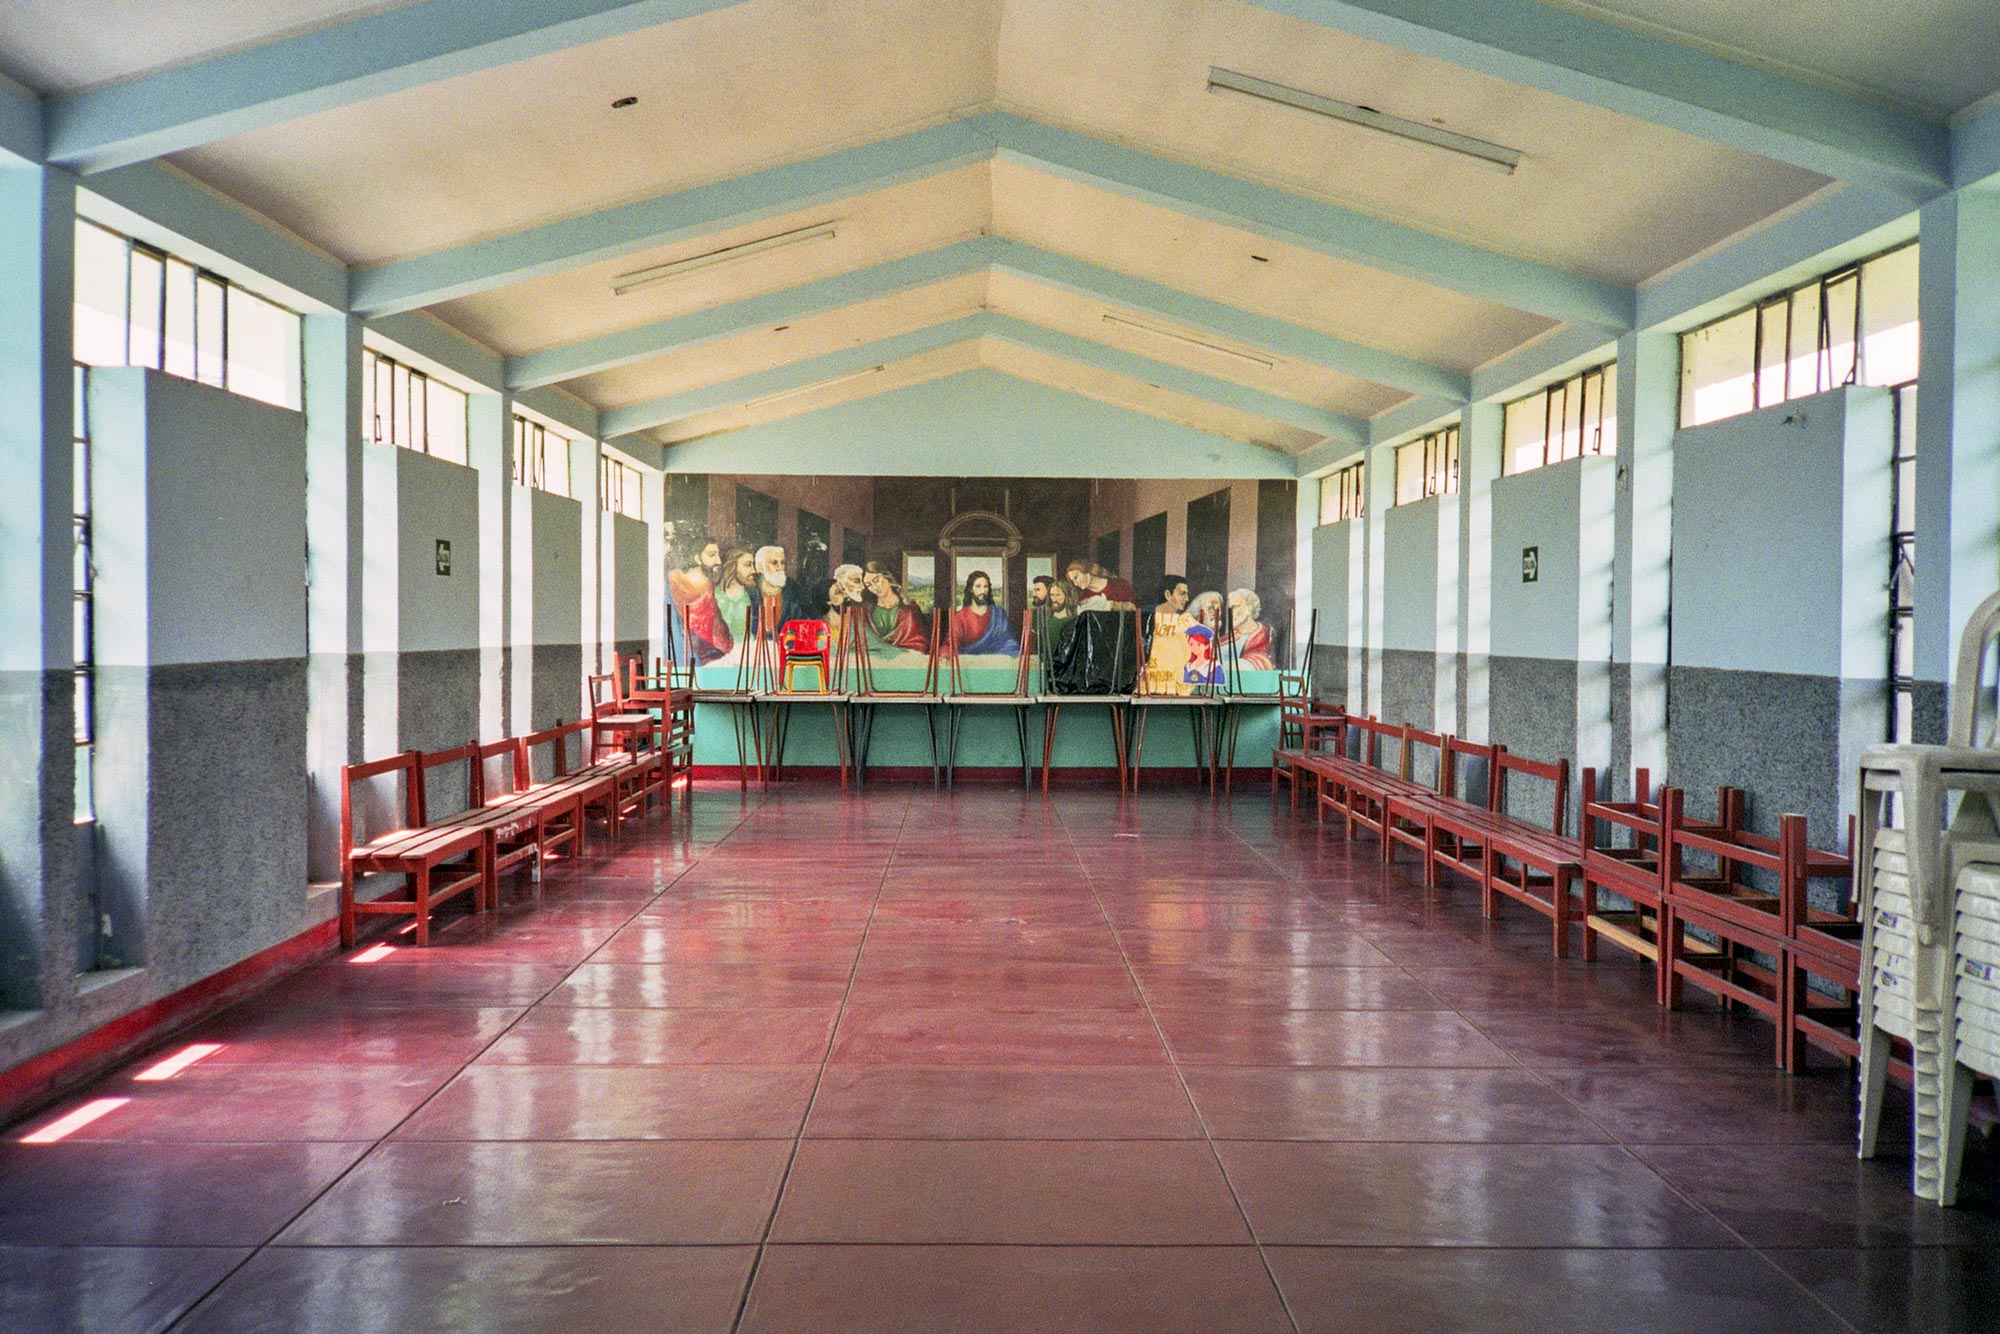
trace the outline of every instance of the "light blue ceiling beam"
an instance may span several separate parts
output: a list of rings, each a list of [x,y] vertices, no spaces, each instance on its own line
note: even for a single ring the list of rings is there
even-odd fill
[[[953,122],[821,157],[356,272],[352,284],[356,311],[368,315],[396,313],[529,280],[574,267],[623,256],[766,218],[844,199],[991,158],[994,143],[974,121]]]
[[[989,238],[976,238],[934,250],[784,289],[512,359],[505,370],[507,387],[517,390],[558,383],[776,323],[792,322],[810,315],[985,270],[993,258],[993,244]]]
[[[1270,239],[1361,264],[1552,319],[1629,327],[1635,307],[1631,289],[1490,251],[1403,225],[1000,112],[982,118],[999,145],[999,156],[1032,168]]]
[[[1262,8],[1623,114],[1840,179],[1892,190],[1920,200],[1946,188],[1950,162],[1945,128],[1768,72],[1720,59],[1689,47],[1526,0],[1486,0],[1471,5],[1446,0],[1251,0]],[[1309,90],[1338,96],[1337,86]]]
[[[89,173],[129,165],[301,117],[709,12],[741,0],[502,0],[425,0],[55,101],[45,114],[49,161]]]
[[[1370,419],[1367,444],[1372,447],[1398,441],[1404,438],[1433,430],[1458,418],[1462,412],[1463,404],[1428,396],[1416,396]]]
[[[1003,238],[982,237],[849,273],[513,359],[506,368],[506,383],[511,390],[558,383],[682,348],[922,286],[992,266],[1114,306],[1352,376],[1416,392],[1462,399],[1471,387],[1465,375],[1170,288]]]
[[[1435,394],[1463,401],[1470,391],[1469,376],[1154,283],[1093,264],[1012,241],[995,238],[995,266],[1028,279],[1073,291],[1101,302],[1329,370],[1416,393]]]
[[[599,420],[603,438],[609,439],[650,429],[703,412],[736,407],[776,394],[803,389],[921,354],[945,348],[979,337],[987,325],[982,313],[826,354],[630,406],[601,412]]]
[[[1359,444],[1367,439],[1366,422],[1243,385],[1202,374],[993,311],[986,316],[985,336],[1095,367],[1108,372],[1318,434]]]
[[[28,91],[0,76],[0,152],[30,163],[41,163],[44,159],[44,106]]]
[[[1612,359],[1615,353],[1617,334],[1613,331],[1580,326],[1561,330],[1527,348],[1478,368],[1472,376],[1472,398],[1476,403],[1517,397],[1535,387]]]
[[[1952,182],[1957,188],[1970,188],[1991,185],[2000,177],[2000,102],[1979,113],[1969,116],[1955,124],[1952,130]]]
[[[1342,440],[1330,440],[1298,455],[1295,464],[1295,475],[1303,480],[1325,473],[1363,453],[1366,445]]]
[[[1639,291],[1637,328],[1681,332],[1799,281],[1889,247],[1916,235],[1917,213],[1906,198],[1881,191],[1849,187],[1811,203],[1679,269],[1643,284]]]
[[[80,184],[79,212],[200,264],[304,312],[335,313],[347,309],[348,273],[342,266],[245,213],[182,176],[157,164],[143,164],[89,177]]]

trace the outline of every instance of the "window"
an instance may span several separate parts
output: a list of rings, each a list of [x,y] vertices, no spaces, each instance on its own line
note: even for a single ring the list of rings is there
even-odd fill
[[[1915,663],[1913,626],[1916,523],[1915,477],[1917,388],[1914,382],[1896,387],[1893,400],[1894,441],[1892,449],[1889,596],[1888,655],[1889,711],[1886,740],[1904,744],[1914,740],[1914,701]]]
[[[1363,475],[1364,463],[1358,460],[1341,468],[1321,479],[1320,504],[1320,521],[1322,525],[1340,522],[1361,517],[1364,511]]]
[[[94,821],[94,757],[95,735],[94,696],[94,578],[92,536],[92,480],[87,398],[87,367],[79,363],[73,369],[73,678],[75,763],[74,818],[78,823]]]
[[[366,441],[409,449],[462,464],[468,463],[467,424],[467,395],[369,348],[363,351],[362,435]]]
[[[517,414],[513,419],[514,435],[514,480],[518,484],[564,496],[571,496],[569,440]]]
[[[1916,379],[1918,364],[1918,245],[1911,243],[1858,264],[1846,265],[1682,336],[1681,425],[1703,424],[1846,385],[1894,386]]]
[[[634,519],[643,519],[643,497],[639,470],[605,453],[601,458],[601,502],[603,510]]]
[[[1396,451],[1396,504],[1400,505],[1439,495],[1457,492],[1460,427],[1453,425],[1402,446]]]
[[[295,410],[301,405],[301,332],[299,316],[184,260],[90,222],[77,221],[74,358],[85,365],[147,367]]]
[[[1616,364],[1607,363],[1552,385],[1504,407],[1503,447],[1509,473],[1516,474],[1578,457],[1616,454]]]

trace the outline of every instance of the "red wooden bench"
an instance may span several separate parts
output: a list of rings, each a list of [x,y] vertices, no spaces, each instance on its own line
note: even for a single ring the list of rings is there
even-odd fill
[[[1312,768],[1300,765],[1301,758],[1319,753],[1324,740],[1330,736],[1337,739],[1347,716],[1345,710],[1299,697],[1287,697],[1280,707],[1280,744],[1273,752],[1271,782],[1273,797],[1281,780],[1289,787],[1292,807],[1298,806],[1300,779],[1316,782],[1317,775]]]
[[[1786,850],[1786,861],[1794,870],[1784,885],[1782,909],[1789,950],[1784,972],[1788,1029],[1783,1061],[1788,1071],[1801,1068],[1807,1043],[1851,1061],[1859,1058],[1858,1026],[1862,925],[1854,910],[1851,857],[1812,849],[1806,843],[1806,823],[1801,817],[1793,829],[1794,845]],[[1838,909],[1812,905],[1808,888],[1816,880],[1844,882]],[[1831,985],[1840,994],[1832,996],[1810,986],[1813,977]],[[1847,842],[1851,851],[1855,833],[1850,819]]]
[[[581,851],[584,817],[581,793],[571,788],[533,781],[526,745],[522,738],[510,738],[478,746],[477,754],[480,767],[482,804],[488,807],[510,807],[523,810],[534,823],[532,840],[539,851],[536,868],[560,849],[568,848],[572,856]]]
[[[490,874],[487,839],[481,829],[467,825],[425,826],[421,756],[414,750],[390,758],[343,766],[340,823],[342,870],[340,897],[340,937],[344,947],[355,944],[358,917],[373,915],[409,915],[415,918],[416,944],[428,945],[431,912],[436,906],[470,889],[482,905]],[[356,784],[385,778],[400,775],[402,786],[402,825],[357,842],[353,795]],[[385,897],[362,902],[357,896],[356,877],[371,874],[404,875],[409,899]]]
[[[1474,817],[1484,822],[1488,838],[1485,876],[1482,885],[1483,910],[1488,918],[1496,917],[1500,896],[1511,898],[1551,918],[1553,950],[1556,957],[1568,957],[1568,924],[1580,914],[1573,892],[1581,870],[1581,848],[1577,841],[1566,836],[1569,768],[1567,759],[1544,763],[1502,750],[1494,758],[1494,788],[1492,808]],[[1551,791],[1547,824],[1507,813],[1507,796],[1510,780],[1517,776],[1546,783]]]
[[[1488,831],[1482,817],[1495,807],[1496,760],[1505,748],[1448,736],[1444,750],[1445,771],[1435,800],[1417,800],[1409,814],[1411,824],[1421,823],[1426,829],[1425,882],[1427,889],[1439,886],[1441,870],[1454,870],[1483,885],[1486,876]]]
[[[1405,727],[1399,757],[1399,784],[1386,793],[1382,811],[1381,848],[1384,861],[1393,861],[1395,846],[1400,843],[1417,851],[1421,862],[1427,864],[1430,835],[1429,809],[1443,793],[1450,775],[1449,738],[1443,734]]]
[[[1318,814],[1323,821],[1331,811],[1339,818],[1349,838],[1364,824],[1373,829],[1380,829],[1380,805],[1387,784],[1395,777],[1380,769],[1384,740],[1400,742],[1402,728],[1371,717],[1348,715],[1341,721],[1341,749],[1334,755],[1309,757],[1306,763],[1318,779]]]

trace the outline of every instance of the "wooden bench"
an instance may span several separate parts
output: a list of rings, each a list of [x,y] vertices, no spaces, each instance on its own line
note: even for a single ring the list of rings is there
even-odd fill
[[[424,806],[422,756],[413,750],[385,759],[343,766],[340,821],[342,872],[340,895],[340,939],[345,948],[355,944],[359,916],[413,915],[417,945],[428,946],[431,912],[436,906],[470,890],[481,905],[491,876],[485,831],[467,824],[427,827]],[[356,784],[400,775],[402,786],[402,825],[357,843],[353,793]],[[393,874],[405,876],[408,900],[386,897],[361,902],[355,889],[358,875]]]
[[[1449,740],[1444,734],[1408,727],[1404,728],[1399,757],[1399,783],[1385,793],[1380,834],[1383,861],[1393,861],[1396,845],[1401,844],[1417,851],[1421,862],[1427,864],[1430,835],[1428,812],[1443,793],[1450,775]]]
[[[1316,776],[1318,790],[1317,807],[1321,821],[1331,812],[1337,816],[1350,839],[1363,824],[1380,829],[1379,804],[1385,792],[1385,781],[1394,778],[1381,769],[1383,741],[1401,742],[1402,728],[1371,717],[1347,715],[1340,726],[1341,749],[1333,755],[1308,757],[1307,765]]]
[[[1852,857],[1810,848],[1806,841],[1806,821],[1800,817],[1792,830],[1794,845],[1784,850],[1786,863],[1794,869],[1782,888],[1782,912],[1789,951],[1784,968],[1787,1024],[1784,1064],[1788,1071],[1802,1067],[1808,1043],[1847,1060],[1857,1060],[1862,927],[1852,894]],[[1810,903],[1809,888],[1813,881],[1843,882],[1839,908],[1823,908]],[[1811,986],[1816,977],[1840,994],[1831,996]],[[1847,845],[1853,849],[1854,828],[1850,819]]]
[[[1488,830],[1483,815],[1490,814],[1495,805],[1496,762],[1504,747],[1447,736],[1444,751],[1444,771],[1436,799],[1414,799],[1407,819],[1425,829],[1425,887],[1437,888],[1442,870],[1454,870],[1483,886],[1487,872]]]
[[[1557,958],[1568,957],[1568,927],[1580,914],[1580,905],[1573,896],[1581,870],[1581,848],[1577,841],[1566,836],[1569,768],[1567,759],[1548,762],[1534,760],[1501,749],[1494,758],[1494,786],[1492,808],[1473,817],[1484,822],[1487,834],[1487,853],[1482,891],[1482,908],[1489,919],[1497,916],[1500,897],[1511,898],[1550,918],[1554,953]],[[1507,813],[1509,781],[1517,776],[1549,784],[1549,816],[1546,824]]]
[[[491,807],[513,807],[523,810],[534,823],[533,841],[539,851],[536,868],[559,850],[567,848],[572,856],[581,851],[584,823],[583,795],[576,788],[533,781],[527,748],[522,738],[510,738],[478,746],[483,805]]]
[[[615,836],[625,810],[625,795],[620,786],[620,771],[610,764],[600,765],[592,762],[592,725],[587,719],[534,732],[520,739],[527,757],[528,773],[547,775],[534,780],[549,788],[574,792],[585,821],[594,817],[603,821],[609,834]],[[572,742],[577,753],[572,759]]]
[[[1301,758],[1318,753],[1327,735],[1338,737],[1347,715],[1344,709],[1301,698],[1287,698],[1280,708],[1280,744],[1273,752],[1271,787],[1274,798],[1281,780],[1289,787],[1292,805],[1296,810],[1299,800],[1300,778],[1316,782],[1316,773],[1311,769],[1300,765]]]
[[[1720,998],[1727,1009],[1740,1005],[1768,1017],[1774,1025],[1774,1064],[1784,1065],[1790,1027],[1784,976],[1788,955],[1782,887],[1796,874],[1791,850],[1803,834],[1802,817],[1782,816],[1779,840],[1757,837],[1742,829],[1742,803],[1734,800],[1719,812],[1716,826],[1704,830],[1688,821],[1684,813],[1684,793],[1670,787],[1662,792],[1664,876],[1661,934],[1666,1007],[1679,1009],[1688,981]],[[1689,939],[1691,925],[1715,937],[1714,945]],[[1753,884],[1745,872],[1762,871],[1769,883]]]

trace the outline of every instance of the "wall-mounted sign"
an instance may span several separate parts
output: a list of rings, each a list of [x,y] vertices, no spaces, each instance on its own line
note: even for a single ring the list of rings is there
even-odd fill
[[[1522,582],[1527,583],[1537,582],[1539,577],[1539,562],[1537,545],[1523,548],[1521,561],[1522,573]]]
[[[449,541],[441,539],[436,541],[436,573],[440,576],[450,576],[452,572],[451,565],[451,545]]]

